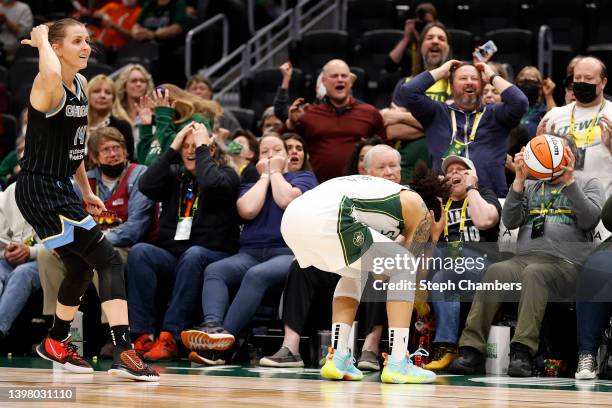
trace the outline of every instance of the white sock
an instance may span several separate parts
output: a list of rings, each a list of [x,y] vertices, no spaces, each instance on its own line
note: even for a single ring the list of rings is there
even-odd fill
[[[391,353],[392,358],[396,361],[403,359],[406,354],[408,350],[409,328],[389,328],[389,341]]]
[[[351,329],[350,325],[342,323],[332,323],[332,348],[333,348],[341,353],[345,353],[348,352],[348,346]]]

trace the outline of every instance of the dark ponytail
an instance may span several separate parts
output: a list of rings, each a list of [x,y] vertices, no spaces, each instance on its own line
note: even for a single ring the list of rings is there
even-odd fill
[[[425,203],[428,209],[433,210],[435,219],[438,222],[442,214],[442,206],[440,199],[446,201],[450,194],[450,187],[444,178],[440,178],[435,172],[428,168],[424,161],[418,161],[415,165],[409,185],[413,190],[419,194]]]

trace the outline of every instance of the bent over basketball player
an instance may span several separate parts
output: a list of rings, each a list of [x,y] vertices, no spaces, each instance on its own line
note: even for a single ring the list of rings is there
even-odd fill
[[[23,216],[35,230],[48,250],[55,250],[65,264],[67,272],[59,290],[53,325],[47,337],[37,348],[38,355],[60,364],[67,370],[78,373],[90,373],[94,370],[77,352],[76,348],[70,341],[69,329],[82,297],[92,279],[94,267],[98,272],[100,283],[99,292],[102,308],[108,318],[114,347],[114,359],[109,374],[125,378],[144,381],[159,381],[159,374],[143,363],[132,347],[129,338],[128,315],[125,288],[121,258],[104,236],[94,220],[83,208],[73,189],[70,178],[73,174],[81,191],[88,211],[95,215],[105,209],[103,202],[92,192],[87,179],[84,162],[88,106],[85,94],[86,80],[76,72],[85,68],[91,51],[88,33],[84,25],[73,19],[62,19],[50,25],[40,25],[32,29],[30,39],[21,41],[39,50],[39,72],[34,81],[29,100],[25,151],[16,185],[16,202]]]
[[[335,289],[332,312],[332,342],[325,364],[321,370],[322,377],[329,379],[362,380],[363,375],[354,365],[348,342],[351,326],[354,320],[363,289],[361,275],[363,255],[375,245],[392,244],[402,234],[405,238],[404,245],[428,242],[433,218],[419,194],[399,184],[380,178],[365,176],[351,176],[332,179],[305,193],[293,201],[286,209],[281,226],[283,238],[292,250],[301,268],[312,266],[325,271],[337,273],[342,276]],[[381,380],[386,383],[429,383],[435,381],[436,375],[413,364],[407,352],[408,335],[415,291],[390,291],[387,295],[387,311],[389,324],[390,356],[386,355]],[[398,254],[403,249],[396,244]]]

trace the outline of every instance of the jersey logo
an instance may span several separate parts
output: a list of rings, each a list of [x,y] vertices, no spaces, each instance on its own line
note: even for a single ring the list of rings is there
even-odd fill
[[[353,244],[357,247],[362,247],[364,243],[365,239],[363,232],[359,231],[358,231],[353,234],[353,238],[352,240]]]
[[[79,144],[83,145],[85,140],[87,125],[83,125],[76,129],[74,140],[74,144],[75,146]]]

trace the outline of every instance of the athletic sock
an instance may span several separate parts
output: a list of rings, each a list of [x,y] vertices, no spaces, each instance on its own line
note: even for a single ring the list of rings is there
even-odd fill
[[[343,354],[349,351],[348,345],[351,328],[351,325],[343,323],[332,323],[332,348]]]
[[[72,320],[69,321],[60,319],[55,313],[53,325],[49,333],[49,337],[54,340],[60,342],[65,340],[68,338],[70,331],[70,327]]]
[[[403,359],[406,354],[408,350],[409,328],[389,328],[389,341],[391,353],[392,358],[396,361]]]
[[[116,352],[120,353],[126,350],[133,349],[130,340],[130,331],[128,325],[118,325],[110,327],[110,332],[112,341]]]

